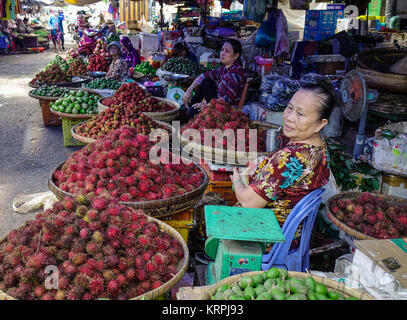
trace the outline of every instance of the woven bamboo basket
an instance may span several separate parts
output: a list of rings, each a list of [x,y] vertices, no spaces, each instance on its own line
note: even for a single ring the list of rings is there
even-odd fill
[[[136,202],[120,202],[120,203],[137,209],[141,209],[148,215],[154,217],[162,217],[169,216],[195,206],[196,203],[200,200],[206,189],[209,181],[207,173],[200,166],[199,167],[204,176],[204,180],[200,187],[190,192],[171,198],[166,199]],[[55,185],[53,178],[55,171],[60,169],[63,164],[62,163],[52,170],[49,176],[48,183],[51,192],[53,192],[60,201],[66,197],[74,197],[74,195],[64,191]]]
[[[35,99],[49,101],[53,102],[56,101],[62,97],[55,97],[41,96],[37,96],[32,94],[32,92],[35,90],[32,90],[27,94],[31,97]]]
[[[354,238],[360,240],[376,240],[377,238],[372,237],[362,233],[356,230],[351,228],[341,221],[336,218],[334,214],[330,211],[330,207],[332,200],[349,199],[354,199],[362,194],[361,192],[343,192],[338,194],[337,194],[328,199],[325,207],[328,218],[330,221],[352,239]],[[392,204],[397,205],[407,205],[407,199],[397,197],[393,196],[371,193],[375,197],[380,198]]]
[[[363,52],[358,55],[356,69],[363,74],[369,87],[372,88],[387,92],[400,93],[404,94],[407,89],[407,75],[394,73],[390,71],[390,67],[399,60],[405,56],[405,52],[399,50],[378,48]]]
[[[143,114],[155,120],[164,121],[168,122],[176,119],[179,115],[180,109],[180,105],[176,102],[172,100],[164,98],[158,97],[154,97],[154,99],[156,99],[171,105],[176,109],[172,110],[163,112],[143,112]]]
[[[50,107],[50,112],[57,115],[61,117],[77,119],[87,119],[91,118],[94,114],[72,114],[64,113],[56,111],[51,108]]]
[[[161,286],[153,290],[151,290],[142,295],[129,299],[130,300],[153,300],[161,297],[172,289],[184,276],[188,266],[189,256],[189,251],[186,243],[182,236],[174,228],[167,224],[159,220],[152,217],[148,217],[149,221],[157,222],[160,226],[160,230],[166,233],[172,237],[177,239],[180,243],[183,249],[184,253],[184,257],[179,261],[178,266],[178,271],[171,280],[165,283]],[[15,298],[0,290],[0,300],[19,300]],[[7,238],[7,235],[0,239],[0,243],[4,242]]]
[[[82,86],[82,84],[87,82],[91,80],[91,77],[85,76],[81,76],[78,78],[82,78],[78,81],[70,82],[52,83],[52,85],[55,85],[59,87],[76,88],[78,88]],[[40,86],[44,84],[49,84],[47,83],[42,83],[37,81],[37,82]]]
[[[357,298],[361,300],[377,300],[372,296],[366,292],[348,287],[344,283],[340,283],[336,281],[308,273],[302,272],[288,271],[289,277],[292,278],[306,278],[311,276],[315,281],[324,285],[331,290],[335,290],[340,293],[346,297],[353,297]],[[235,275],[224,279],[209,288],[202,296],[202,300],[209,300],[211,295],[214,295],[219,287],[225,284],[231,285],[237,283],[241,277],[246,276],[250,276],[258,274],[261,274],[266,271],[254,271]]]
[[[201,156],[201,158],[210,161],[218,160],[217,159],[222,156],[223,158],[222,163],[226,164],[237,165],[244,165],[248,162],[268,154],[265,152],[252,152],[234,151],[230,151],[222,149],[209,147],[199,144],[192,142],[185,138],[181,134],[178,130],[178,137],[180,140],[181,147],[182,146],[184,150],[186,146],[190,147],[193,154],[197,154]],[[255,126],[261,127],[266,130],[271,129],[277,129],[280,127],[271,123],[256,121],[250,122]]]
[[[71,129],[71,133],[74,138],[79,141],[87,143],[91,143],[96,141],[96,139],[85,137],[82,136],[76,133],[76,128],[84,123],[86,121],[84,121],[74,125]],[[169,124],[168,123],[155,120],[156,123],[167,128],[170,132],[169,136],[168,134],[168,139],[160,140],[163,141],[169,140],[169,137],[175,134],[176,132],[175,128],[173,127]]]
[[[153,97],[156,99],[162,101],[171,105],[176,109],[172,110],[163,112],[143,112],[143,114],[155,120],[164,121],[169,122],[176,119],[179,115],[180,109],[180,105],[176,102],[169,99],[157,97]],[[98,104],[98,109],[99,113],[109,108],[109,107],[103,104],[103,100],[107,97],[99,99]]]

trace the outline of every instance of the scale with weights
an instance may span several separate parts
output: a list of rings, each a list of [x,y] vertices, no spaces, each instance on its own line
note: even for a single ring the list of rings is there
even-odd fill
[[[166,98],[168,99],[176,102],[181,106],[183,105],[183,101],[182,98],[184,97],[185,93],[184,88],[183,90],[182,85],[189,77],[188,75],[182,74],[166,73],[162,75],[163,78],[168,81],[167,93]]]
[[[340,104],[345,118],[352,122],[359,121],[359,125],[353,152],[353,157],[358,160],[363,152],[365,138],[365,130],[368,111],[368,106],[366,104],[373,103],[377,100],[378,96],[377,90],[367,89],[364,77],[360,72],[353,70],[346,74],[340,85]]]
[[[205,213],[206,231],[208,238],[205,243],[205,251],[207,255],[216,261],[209,263],[206,278],[209,285],[216,283],[225,278],[237,274],[253,271],[261,271],[262,259],[265,249],[265,243],[285,242],[285,238],[272,209],[259,209],[236,207],[209,205],[204,207]]]

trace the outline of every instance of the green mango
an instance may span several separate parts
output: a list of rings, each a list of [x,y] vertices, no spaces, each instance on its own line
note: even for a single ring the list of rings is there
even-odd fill
[[[243,290],[250,286],[252,283],[252,278],[249,276],[244,276],[242,277],[241,277],[239,281],[239,285]]]
[[[262,293],[258,296],[257,296],[256,300],[272,300],[272,296],[271,294],[267,292],[264,292]]]
[[[307,292],[308,291],[306,287],[297,279],[291,279],[289,283],[290,283],[290,292],[294,294],[300,293],[305,295]]]
[[[280,272],[279,269],[275,268],[273,268],[269,269],[266,273],[267,273],[267,277],[270,279],[272,279],[276,278],[280,276]]]
[[[270,291],[270,292],[274,300],[286,300],[287,297],[286,296],[285,292],[282,291],[277,288],[275,288]]]
[[[236,294],[231,296],[227,299],[230,300],[245,300],[245,298],[243,296],[237,295]]]
[[[328,294],[328,290],[327,290],[326,286],[322,285],[324,284],[316,283],[316,285],[315,292],[326,296]]]
[[[244,293],[244,296],[246,300],[252,300],[256,297],[256,293],[255,289],[249,286],[247,287],[246,287],[243,293]]]
[[[289,300],[307,300],[307,298],[304,294],[300,293],[296,293],[296,294],[291,295],[286,299]]]
[[[345,300],[361,300],[355,297],[351,297],[353,296],[349,297],[346,297]]]
[[[228,288],[229,290],[229,286],[228,284],[224,284],[218,288],[218,291],[222,292],[222,293],[226,291]]]
[[[313,277],[308,277],[306,278],[305,279],[305,284],[309,291],[310,290],[315,291],[316,287],[316,283]]]
[[[286,283],[281,280],[282,279],[277,278],[276,281],[275,288],[276,288],[281,291],[284,292],[286,292]]]

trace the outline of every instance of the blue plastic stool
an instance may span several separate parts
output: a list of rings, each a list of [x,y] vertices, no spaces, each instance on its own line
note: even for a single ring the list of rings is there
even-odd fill
[[[292,271],[305,272],[309,267],[309,243],[315,220],[321,201],[321,197],[325,190],[325,189],[320,188],[315,190],[306,196],[297,203],[290,213],[282,228],[283,233],[286,241],[282,243],[275,243],[269,253],[263,255],[262,264],[262,270],[267,270],[273,267],[283,268]],[[303,226],[300,239],[300,244],[298,248],[289,251],[292,240],[301,222],[303,222]]]

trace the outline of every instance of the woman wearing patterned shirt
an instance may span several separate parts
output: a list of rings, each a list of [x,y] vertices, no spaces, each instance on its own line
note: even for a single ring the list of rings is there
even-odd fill
[[[240,59],[242,52],[242,47],[240,41],[233,39],[228,39],[223,45],[220,56],[223,66],[217,68],[206,72],[200,75],[191,85],[186,92],[183,99],[186,106],[190,106],[187,115],[189,119],[199,112],[202,107],[201,103],[204,98],[208,102],[213,98],[221,98],[230,105],[237,107],[241,98],[245,84],[247,80]],[[194,96],[191,98],[194,89],[197,89]]]
[[[118,41],[114,41],[109,44],[107,48],[107,52],[111,55],[113,59],[108,71],[106,75],[106,78],[113,79],[119,81],[121,81],[128,77],[129,72],[129,68],[127,63],[121,56],[121,46],[119,42]]]
[[[335,99],[327,79],[320,83],[302,85],[290,101],[283,114],[283,125],[282,145],[279,150],[269,155],[257,166],[255,171],[249,178],[249,186],[245,187],[240,178],[239,172],[236,168],[231,177],[237,200],[242,207],[261,208],[268,207],[273,208],[280,225],[283,225],[292,208],[306,195],[328,183],[330,174],[329,165],[329,158],[326,145],[320,135],[321,130],[327,123],[334,105]]]

